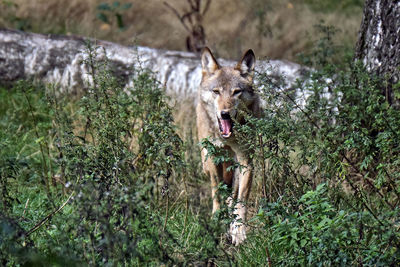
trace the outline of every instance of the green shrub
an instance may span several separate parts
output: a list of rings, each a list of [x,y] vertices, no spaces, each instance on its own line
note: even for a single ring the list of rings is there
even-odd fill
[[[395,141],[399,135],[400,111],[387,103],[382,92],[383,81],[371,75],[357,62],[345,68],[314,58],[315,62],[323,64],[316,70],[311,72],[309,78],[298,83],[293,90],[285,90],[281,83],[261,73],[259,77],[261,84],[260,94],[267,104],[262,118],[247,117],[248,124],[242,126],[236,125],[236,131],[245,146],[254,150],[253,159],[256,183],[263,193],[259,215],[252,221],[263,226],[254,228],[255,237],[243,246],[240,257],[241,265],[257,265],[270,259],[272,264],[289,265],[354,265],[358,264],[386,266],[399,264],[400,237],[398,227],[400,186],[398,176],[399,143]],[[303,104],[299,95],[309,95]],[[316,53],[322,57],[327,55]]]
[[[394,247],[390,248],[386,247],[399,236],[394,229],[388,232],[388,225],[380,225],[372,215],[366,211],[353,212],[346,209],[340,209],[331,202],[328,192],[329,188],[326,184],[321,184],[314,190],[308,191],[298,200],[284,198],[273,203],[268,203],[260,209],[254,220],[262,226],[261,234],[254,234],[251,238],[250,244],[263,244],[257,247],[248,245],[244,246],[240,260],[240,265],[260,265],[268,258],[273,265],[285,266],[312,265],[326,266],[337,265],[341,266],[362,264],[369,266],[392,264],[398,264],[398,250]],[[398,212],[387,213],[379,218],[383,221],[389,217],[399,216]]]
[[[95,50],[89,45],[88,56],[85,62],[91,71],[93,83],[85,89],[82,97],[74,100],[70,96],[59,94],[56,87],[45,87],[27,82],[21,83],[9,91],[2,89],[1,122],[7,131],[2,132],[1,169],[1,177],[0,258],[3,265],[34,264],[57,265],[144,265],[177,264],[218,262],[222,258],[230,260],[219,247],[224,230],[217,220],[198,214],[198,209],[189,208],[190,203],[187,180],[199,182],[200,175],[193,177],[193,170],[185,162],[184,153],[194,148],[184,144],[177,134],[170,107],[160,85],[148,70],[136,69],[132,88],[124,88],[111,73],[106,60],[101,62],[95,61]],[[186,202],[179,199],[183,189],[186,193]],[[198,159],[188,159],[194,165]]]

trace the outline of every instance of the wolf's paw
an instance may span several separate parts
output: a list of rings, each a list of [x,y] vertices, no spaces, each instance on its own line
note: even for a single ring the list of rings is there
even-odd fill
[[[245,225],[241,223],[237,222],[233,222],[230,226],[230,231],[232,239],[232,245],[233,243],[236,247],[237,246],[243,242],[246,238],[246,232]]]

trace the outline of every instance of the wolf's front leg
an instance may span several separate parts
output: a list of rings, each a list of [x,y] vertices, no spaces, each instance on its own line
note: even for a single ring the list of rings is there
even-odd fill
[[[233,222],[231,223],[230,230],[232,238],[232,242],[234,245],[238,245],[243,242],[246,238],[246,229],[245,224],[247,212],[247,208],[246,206],[250,191],[252,182],[252,168],[247,157],[238,155],[238,162],[243,168],[240,173],[237,181],[238,185],[238,193],[233,196],[237,198],[237,203],[233,213],[235,217]]]
[[[215,165],[210,157],[207,158],[207,153],[208,153],[206,149],[203,149],[201,152],[203,167],[204,172],[210,177],[211,185],[211,194],[213,203],[212,214],[213,214],[220,209],[220,204],[217,193],[218,187],[218,180],[219,182],[218,174],[218,170],[216,165]]]

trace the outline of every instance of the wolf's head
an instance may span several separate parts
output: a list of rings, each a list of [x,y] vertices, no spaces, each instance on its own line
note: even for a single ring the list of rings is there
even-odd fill
[[[202,79],[200,89],[200,99],[205,105],[208,114],[219,130],[222,137],[226,139],[232,136],[232,131],[233,121],[242,121],[238,116],[238,110],[242,110],[255,111],[255,106],[256,96],[252,87],[255,62],[255,56],[252,50],[248,50],[243,56],[241,60],[233,67],[221,67],[216,60],[209,49],[205,47],[201,55],[202,69]]]

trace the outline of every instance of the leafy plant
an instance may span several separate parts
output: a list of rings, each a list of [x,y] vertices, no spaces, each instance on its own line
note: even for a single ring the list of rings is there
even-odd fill
[[[101,21],[110,25],[114,23],[113,21],[115,21],[116,25],[121,31],[126,29],[126,27],[123,18],[123,13],[130,9],[132,7],[132,3],[122,3],[118,1],[114,1],[112,4],[106,3],[102,3],[97,6],[98,13],[97,14],[97,18]]]
[[[4,27],[10,25],[10,24],[17,29],[23,31],[31,30],[32,29],[31,22],[27,19],[17,15],[17,10],[18,12],[19,5],[12,0],[1,0],[0,3],[1,12],[0,10],[1,17],[0,20],[0,26]]]
[[[395,256],[395,250],[386,250],[385,245],[393,236],[394,232],[381,235],[380,228],[368,212],[352,212],[336,208],[329,200],[327,184],[319,184],[316,189],[305,193],[299,200],[295,201],[287,199],[282,199],[275,203],[268,204],[260,209],[254,220],[263,226],[262,235],[254,235],[255,242],[259,243],[263,240],[263,246],[254,251],[248,246],[242,249],[251,255],[261,253],[265,258],[247,256],[242,258],[242,264],[261,264],[261,260],[270,259],[273,265],[295,266],[299,265],[317,265],[321,266],[334,265],[354,265],[360,263],[367,265],[380,265],[384,262],[396,263]]]
[[[263,234],[255,234],[254,239],[243,246],[240,265],[256,265],[267,261],[280,265],[352,265],[356,264],[375,265],[397,265],[399,261],[398,209],[396,205],[399,201],[398,165],[398,144],[393,142],[398,134],[399,114],[397,109],[388,105],[382,93],[380,80],[368,74],[361,64],[353,63],[345,68],[328,61],[319,61],[321,69],[310,72],[309,79],[298,83],[296,95],[283,89],[281,83],[263,74],[258,77],[262,84],[260,94],[267,104],[263,116],[259,119],[248,117],[248,125],[235,125],[235,130],[244,145],[255,149],[253,164],[256,171],[256,182],[267,189],[258,215],[253,221],[257,230]],[[307,96],[306,101],[302,102],[297,99],[298,95]],[[328,54],[319,56],[326,59]]]
[[[1,262],[5,264],[75,264],[112,265],[124,263],[130,265],[148,264],[152,265],[197,262],[207,263],[221,256],[221,250],[216,250],[223,230],[217,220],[200,217],[197,212],[189,209],[189,199],[184,206],[179,200],[177,183],[185,183],[190,170],[183,157],[185,145],[176,133],[171,111],[161,86],[147,70],[137,69],[133,78],[134,88],[124,88],[109,70],[107,60],[98,62],[96,51],[89,43],[87,58],[84,63],[89,68],[93,83],[86,88],[81,98],[71,102],[71,98],[56,93],[57,87],[46,88],[28,82],[20,83],[10,94],[3,90],[2,121],[10,129],[3,133],[0,170],[2,190],[0,206],[3,214],[0,220]],[[33,157],[23,164],[12,160],[25,143],[33,143]],[[40,178],[44,183],[31,186]],[[13,136],[15,129],[22,129],[18,135]],[[22,143],[19,135],[25,136]]]

